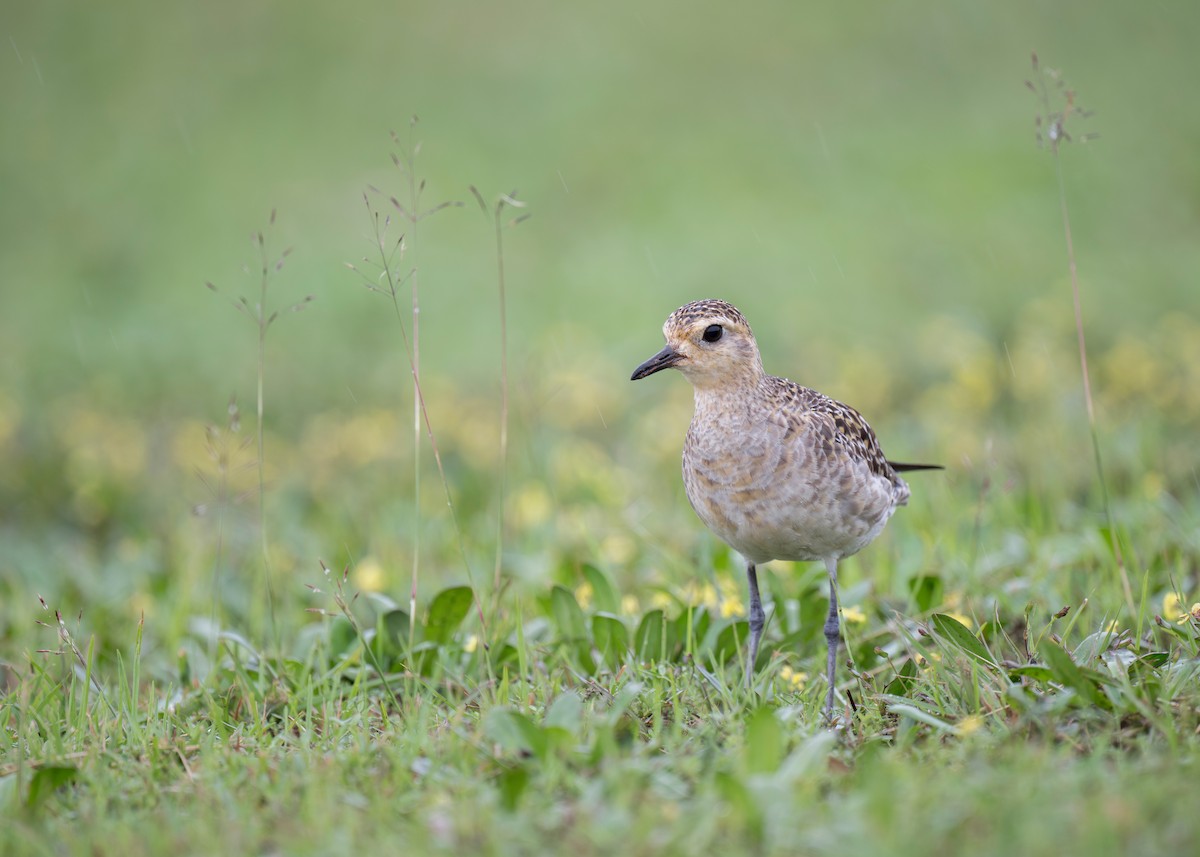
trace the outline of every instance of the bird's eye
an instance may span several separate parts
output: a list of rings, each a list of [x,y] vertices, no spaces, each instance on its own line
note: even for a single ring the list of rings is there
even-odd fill
[[[702,336],[703,340],[710,343],[718,341],[723,336],[723,329],[721,325],[717,324],[712,324],[706,328]]]

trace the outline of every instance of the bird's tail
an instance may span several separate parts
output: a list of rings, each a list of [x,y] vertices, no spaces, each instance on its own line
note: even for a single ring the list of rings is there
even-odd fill
[[[943,465],[901,463],[888,461],[888,463],[895,472],[905,472],[927,470],[944,470]]]

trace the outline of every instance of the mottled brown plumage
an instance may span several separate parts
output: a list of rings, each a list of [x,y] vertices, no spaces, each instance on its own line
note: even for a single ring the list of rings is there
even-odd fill
[[[906,504],[911,492],[896,469],[924,469],[929,465],[895,465],[886,459],[870,426],[856,410],[811,389],[765,373],[754,336],[744,316],[731,304],[716,299],[690,303],[671,314],[664,325],[665,348],[633,372],[633,381],[666,368],[678,368],[694,386],[695,410],[683,447],[683,475],[688,498],[705,525],[746,558],[750,592],[750,638],[747,679],[751,679],[764,619],[757,583],[756,565],[773,560],[824,561],[830,576],[830,611],[825,628],[829,649],[827,714],[832,712],[838,633],[836,574],[838,560],[858,552],[879,534],[896,507]]]

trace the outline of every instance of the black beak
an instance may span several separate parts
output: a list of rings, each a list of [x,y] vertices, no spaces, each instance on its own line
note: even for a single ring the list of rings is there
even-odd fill
[[[668,345],[658,353],[637,367],[631,376],[631,380],[638,380],[664,369],[670,368],[680,362],[684,358]]]

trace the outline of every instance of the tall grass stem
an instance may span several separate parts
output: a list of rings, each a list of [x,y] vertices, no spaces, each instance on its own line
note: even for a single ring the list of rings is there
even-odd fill
[[[1074,92],[1066,88],[1061,75],[1048,69],[1044,73],[1035,52],[1031,61],[1037,84],[1026,84],[1041,98],[1045,115],[1037,118],[1040,140],[1044,121],[1046,138],[1055,163],[1057,186],[1066,247],[1073,302],[1075,324],[1083,390],[1095,467],[1099,483],[1111,547],[1126,604],[1132,615],[1136,615],[1137,610],[1116,525],[1106,479],[1088,366],[1086,339],[1083,321],[1081,294],[1061,154],[1061,144],[1072,140],[1067,130],[1067,121],[1075,115],[1085,119],[1088,114],[1077,106]],[[1052,79],[1064,98],[1063,109],[1056,111],[1051,109],[1050,92],[1046,84],[1047,75]]]

